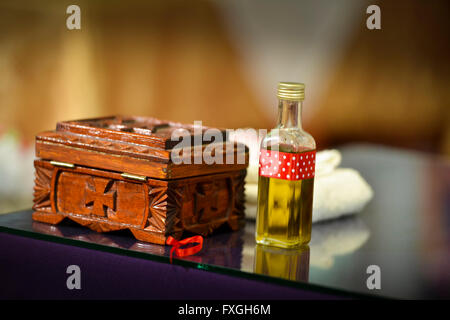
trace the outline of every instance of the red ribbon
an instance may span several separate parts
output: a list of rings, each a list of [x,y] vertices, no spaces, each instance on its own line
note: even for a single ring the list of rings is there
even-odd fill
[[[170,236],[166,239],[166,244],[172,246],[172,248],[170,252],[170,261],[172,264],[172,256],[174,251],[177,257],[183,257],[193,255],[200,251],[202,249],[203,241],[203,237],[199,235],[184,239],[179,241],[174,238]],[[196,243],[198,244],[184,249],[182,249],[179,247],[192,243]]]

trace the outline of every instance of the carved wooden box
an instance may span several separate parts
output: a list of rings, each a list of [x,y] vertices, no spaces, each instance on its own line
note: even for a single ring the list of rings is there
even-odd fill
[[[223,161],[210,164],[194,160],[202,159],[202,153],[212,144],[204,139],[207,128],[198,129],[193,126],[159,120],[152,118],[124,117],[111,117],[57,123],[57,130],[40,133],[36,137],[35,176],[33,220],[56,224],[67,218],[98,232],[102,232],[129,229],[138,240],[163,244],[169,235],[179,239],[184,231],[206,235],[226,223],[235,231],[244,223],[244,180],[248,163],[248,149],[244,146],[226,141],[226,132],[217,130],[225,141],[214,141],[216,147],[212,153],[217,159],[222,157]],[[177,165],[170,153],[179,149],[179,140],[173,139],[174,130],[181,131],[181,137],[194,143],[191,147],[184,146],[184,152],[178,152],[185,161]]]

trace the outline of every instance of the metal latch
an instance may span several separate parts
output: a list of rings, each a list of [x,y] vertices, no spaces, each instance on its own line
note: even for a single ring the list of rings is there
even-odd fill
[[[134,175],[132,174],[126,173],[122,173],[121,176],[125,178],[141,181],[146,181],[147,177],[145,176]]]
[[[50,165],[51,164],[55,166],[65,167],[70,168],[74,168],[75,166],[74,164],[62,162],[54,161],[50,161]]]

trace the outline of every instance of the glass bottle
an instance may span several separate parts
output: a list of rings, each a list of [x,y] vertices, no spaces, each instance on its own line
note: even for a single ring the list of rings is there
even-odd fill
[[[259,166],[258,195],[258,206],[256,232],[256,243],[264,245],[268,245],[285,248],[299,247],[309,242],[311,237],[313,195],[316,146],[313,137],[302,129],[301,122],[302,103],[304,99],[304,83],[280,82],[278,86],[277,95],[279,99],[278,107],[279,109],[277,126],[268,133],[261,143]]]

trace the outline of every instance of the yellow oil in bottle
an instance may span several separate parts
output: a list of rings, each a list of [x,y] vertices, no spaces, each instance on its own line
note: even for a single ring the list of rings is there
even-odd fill
[[[293,181],[259,176],[258,188],[258,206],[256,236],[256,242],[260,244],[287,248],[298,247],[309,242],[311,237],[312,211],[313,198],[314,178]]]

